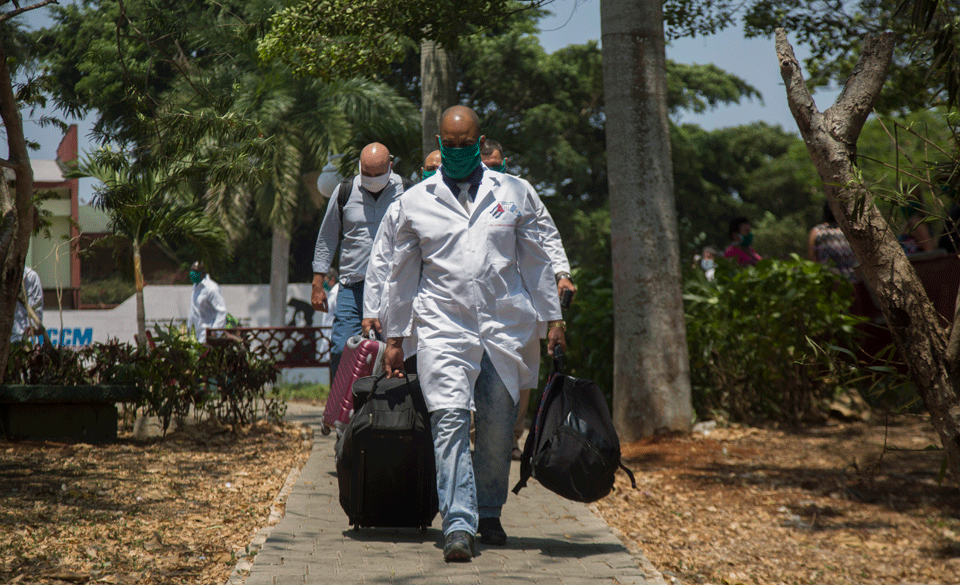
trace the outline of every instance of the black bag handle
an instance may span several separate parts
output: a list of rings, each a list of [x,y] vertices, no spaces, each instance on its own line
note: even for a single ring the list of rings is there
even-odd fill
[[[554,372],[563,375],[563,360],[564,354],[562,346],[558,343],[554,348],[553,358]]]

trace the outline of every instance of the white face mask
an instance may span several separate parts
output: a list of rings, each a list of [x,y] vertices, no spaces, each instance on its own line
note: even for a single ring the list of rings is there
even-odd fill
[[[364,176],[362,173],[362,167],[358,165],[361,171],[360,178],[362,187],[372,193],[377,193],[385,188],[389,181],[392,168],[392,162],[386,173],[382,175],[373,177]]]

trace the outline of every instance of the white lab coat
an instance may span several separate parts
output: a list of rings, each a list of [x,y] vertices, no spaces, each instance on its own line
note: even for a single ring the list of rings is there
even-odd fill
[[[388,337],[407,337],[415,331],[418,337],[418,370],[428,409],[474,408],[473,391],[483,353],[487,353],[495,369],[516,402],[520,388],[534,387],[540,364],[525,361],[525,351],[536,339],[542,323],[561,318],[554,273],[541,241],[535,206],[523,181],[498,172],[485,170],[470,216],[438,174],[416,185],[398,199],[395,243],[387,305]]]
[[[190,312],[188,319],[188,328],[195,328],[197,339],[201,344],[206,342],[208,328],[223,328],[226,323],[226,306],[219,285],[206,274],[201,282],[193,285]]]
[[[396,235],[396,225],[399,207],[394,203],[387,210],[374,238],[370,258],[364,280],[363,319],[375,318],[380,320],[382,332],[386,334],[388,330],[388,318],[387,309],[389,289],[389,280]],[[405,359],[414,355],[417,350],[417,341],[415,332],[404,338],[402,346]]]
[[[536,207],[539,227],[543,246],[551,260],[555,273],[570,272],[570,265],[561,240],[558,230],[552,217],[533,187],[527,180],[518,177],[527,187]]]

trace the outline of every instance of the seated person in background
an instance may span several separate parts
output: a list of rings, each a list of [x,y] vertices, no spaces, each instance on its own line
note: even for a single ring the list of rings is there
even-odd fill
[[[730,243],[724,253],[724,257],[736,259],[739,265],[744,266],[751,265],[755,265],[763,258],[752,249],[753,236],[749,220],[745,217],[737,217],[730,222],[729,226],[728,235],[730,239]]]
[[[914,187],[907,197],[905,204],[898,209],[906,221],[900,226],[898,240],[907,255],[935,250],[936,243],[925,220],[925,212],[923,204],[919,198],[920,192],[920,187]]]
[[[828,203],[824,201],[823,214],[823,223],[816,225],[810,230],[808,242],[809,259],[835,270],[850,282],[858,282],[855,272],[858,262],[845,236],[838,226],[837,222]]]

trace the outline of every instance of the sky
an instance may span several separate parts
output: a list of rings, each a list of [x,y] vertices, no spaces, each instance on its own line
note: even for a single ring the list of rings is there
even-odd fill
[[[707,130],[762,121],[772,124],[778,124],[788,131],[796,132],[796,127],[788,108],[776,57],[773,39],[744,39],[739,29],[729,29],[714,36],[674,41],[666,50],[666,57],[680,63],[713,64],[741,78],[759,90],[763,99],[749,99],[738,105],[721,106],[702,114],[683,114],[677,122],[698,124]],[[547,8],[554,14],[541,21],[540,40],[546,51],[551,52],[572,44],[580,44],[593,40],[600,41],[600,0],[554,0]],[[57,128],[40,128],[36,121],[39,115],[31,117],[28,112],[24,112],[25,132],[28,138],[39,142],[42,148],[32,155],[40,159],[52,159],[62,136]],[[80,150],[92,149],[96,146],[87,137],[93,122],[79,120]],[[835,90],[817,94],[815,98],[821,110],[829,106],[840,92]],[[93,180],[81,180],[80,201],[87,201],[93,194]],[[44,9],[39,9],[26,15],[31,26],[42,26]],[[800,61],[808,54],[804,47],[796,46],[795,50]]]

